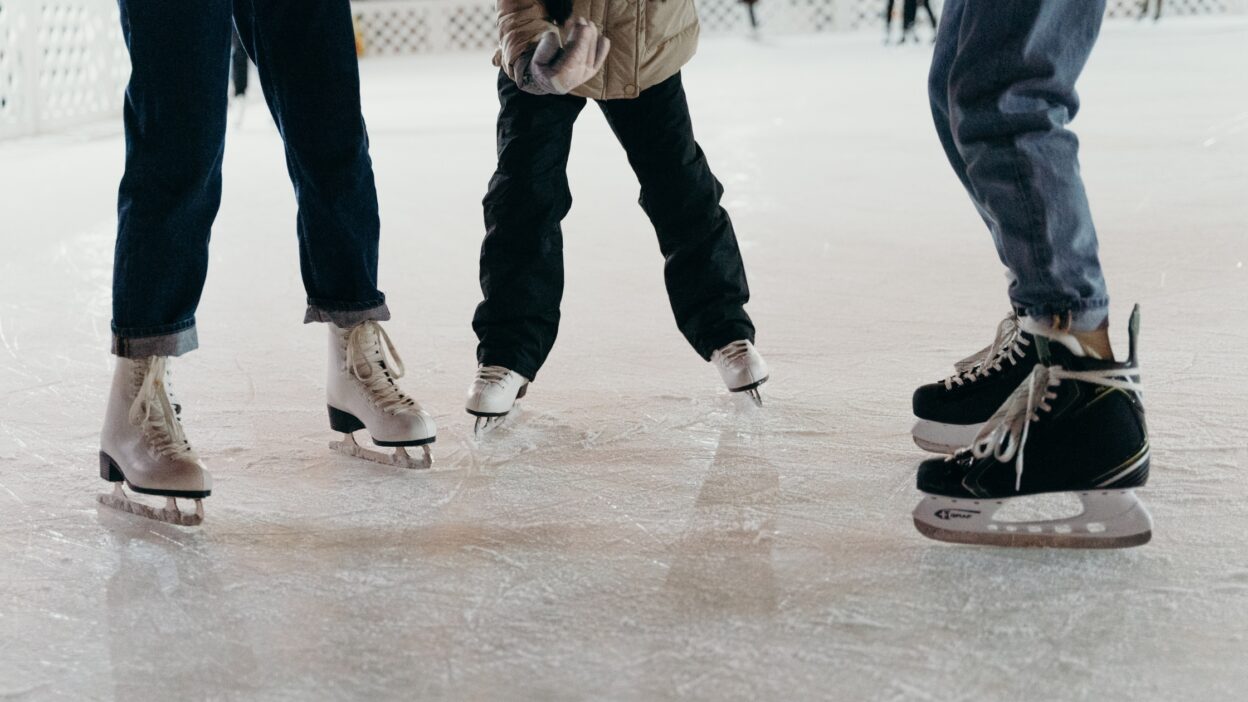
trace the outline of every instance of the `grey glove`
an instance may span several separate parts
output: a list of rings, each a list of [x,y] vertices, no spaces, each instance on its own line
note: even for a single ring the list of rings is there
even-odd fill
[[[553,31],[546,33],[534,48],[526,52],[516,60],[513,73],[520,88],[526,92],[537,95],[565,95],[595,76],[603,68],[610,46],[610,40],[601,35],[596,26],[582,17],[567,20],[571,26],[566,44],[561,45],[559,34]]]

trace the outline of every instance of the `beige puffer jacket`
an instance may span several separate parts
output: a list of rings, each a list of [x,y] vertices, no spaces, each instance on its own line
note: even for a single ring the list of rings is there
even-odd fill
[[[578,96],[601,100],[634,98],[642,91],[675,75],[695,55],[700,28],[694,0],[575,0],[572,16],[585,18],[594,23],[612,44],[603,71],[571,93]],[[513,68],[516,60],[548,31],[558,31],[541,0],[497,0],[500,46],[493,62],[514,79]]]

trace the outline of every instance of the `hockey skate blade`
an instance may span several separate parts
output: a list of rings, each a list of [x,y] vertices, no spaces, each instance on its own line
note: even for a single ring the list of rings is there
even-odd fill
[[[1080,514],[1062,519],[1027,521],[998,521],[993,517],[1009,500],[982,500],[955,498],[926,494],[914,511],[913,518],[916,529],[927,538],[953,543],[1018,547],[1105,549],[1133,547],[1147,543],[1151,540],[1152,520],[1150,514],[1132,490],[1074,492],[1084,507]]]
[[[175,497],[166,497],[166,506],[162,508],[153,507],[133,499],[122,489],[122,483],[114,483],[113,493],[97,495],[97,502],[112,509],[142,517],[179,526],[200,526],[204,518],[204,513],[202,499],[195,499],[195,512],[191,514],[182,512],[176,505]]]
[[[351,434],[344,434],[343,440],[328,443],[330,449],[341,454],[385,465],[415,470],[430,469],[433,465],[433,459],[430,445],[426,444],[420,446],[423,455],[419,458],[407,453],[406,448],[401,446],[395,447],[394,453],[388,454],[360,446]]]
[[[951,455],[964,448],[973,444],[983,426],[982,424],[964,425],[947,424],[927,420],[919,419],[913,427],[911,432],[913,441],[917,446],[926,451],[939,454]]]

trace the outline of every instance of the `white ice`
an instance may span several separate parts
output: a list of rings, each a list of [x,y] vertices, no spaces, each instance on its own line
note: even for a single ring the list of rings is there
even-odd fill
[[[397,317],[388,327],[411,369],[405,384],[434,412],[441,428],[434,474],[405,471],[331,455],[323,399],[323,328],[303,325],[292,203],[279,140],[258,100],[228,142],[225,192],[199,324],[202,349],[174,365],[191,438],[217,478],[203,528],[181,530],[97,508],[96,444],[107,385],[113,210],[124,150],[116,123],[0,145],[0,699],[529,699],[1234,700],[1248,692],[1248,138],[1248,21],[1211,19],[1111,24],[1086,73],[1078,132],[1112,292],[1118,346],[1130,303],[1143,303],[1142,353],[1155,460],[1145,498],[1157,519],[1153,544],[1115,553],[954,547],[925,540],[912,528],[913,468],[924,455],[908,440],[910,391],[988,341],[1006,305],[1003,277],[988,236],[942,157],[925,106],[926,47],[882,48],[876,35],[709,41],[686,75],[698,135],[723,182],[747,260],[760,346],[774,368],[761,411],[728,396],[675,330],[662,289],[661,260],[624,157],[594,109],[581,117],[570,172],[577,204],[566,224],[568,282],[560,341],[517,420],[476,446],[461,401],[472,372],[481,196],[493,167],[494,74],[486,56],[470,55],[365,61],[362,78],[384,219],[382,282]]]

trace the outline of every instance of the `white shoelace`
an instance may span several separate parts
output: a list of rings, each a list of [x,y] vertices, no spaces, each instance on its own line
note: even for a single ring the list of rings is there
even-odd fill
[[[750,347],[749,341],[739,340],[731,343],[721,348],[720,353],[721,361],[725,364],[729,364],[738,363],[747,360]]]
[[[167,372],[167,357],[151,357],[148,362],[137,394],[130,408],[129,419],[132,424],[139,427],[156,455],[176,459],[197,460],[171,402],[165,388],[165,380]],[[136,371],[144,367],[140,364],[136,366]]]
[[[402,360],[387,333],[377,322],[370,320],[355,326],[348,334],[345,357],[347,368],[367,389],[374,404],[382,411],[391,414],[397,414],[414,409],[416,405],[415,401],[403,393],[395,381],[405,376],[405,367]],[[372,343],[368,343],[370,332],[372,336]]]
[[[1052,408],[1048,401],[1058,397],[1054,389],[1067,379],[1140,393],[1139,371],[1136,367],[1086,371],[1071,371],[1058,366],[1038,364],[1027,378],[986,423],[969,450],[976,460],[991,456],[997,462],[1006,463],[1015,458],[1016,490],[1020,490],[1024,466],[1024,451],[1031,423],[1039,420],[1039,411],[1049,412]]]
[[[1008,361],[1014,366],[1025,356],[1025,347],[1032,343],[1022,337],[1018,317],[1011,313],[998,326],[993,342],[983,349],[955,364],[956,373],[943,380],[946,389],[952,389],[953,386],[975,381],[1002,369],[1002,364]]]
[[[511,371],[505,367],[499,366],[480,366],[476,372],[476,380],[488,384],[497,384],[503,382]]]

